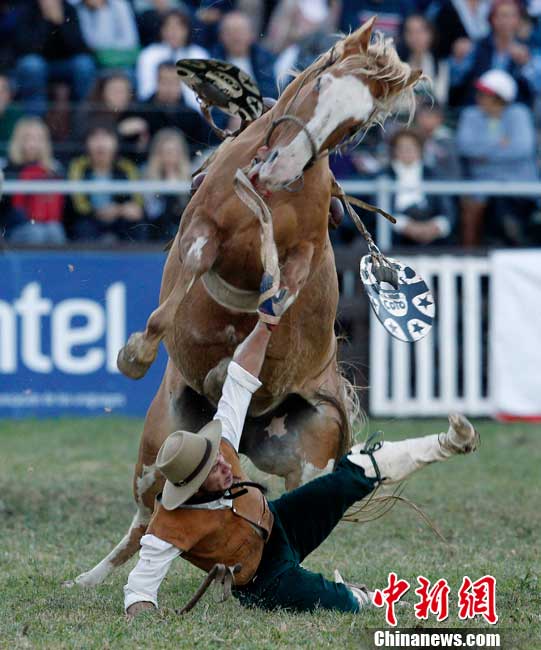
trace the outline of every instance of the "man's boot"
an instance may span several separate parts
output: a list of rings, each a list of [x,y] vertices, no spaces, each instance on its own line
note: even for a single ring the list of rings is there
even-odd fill
[[[455,455],[473,452],[477,449],[479,442],[479,434],[464,415],[454,414],[449,416],[450,425],[447,433],[436,434],[395,442],[383,441],[370,445],[370,441],[354,446],[348,456],[349,461],[363,468],[367,477],[376,478],[385,484],[397,483],[406,479],[419,469],[431,463],[446,460]]]

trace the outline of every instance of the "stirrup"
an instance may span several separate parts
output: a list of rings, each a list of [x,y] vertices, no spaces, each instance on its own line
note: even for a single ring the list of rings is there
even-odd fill
[[[372,463],[376,475],[376,479],[380,484],[383,479],[382,479],[379,467],[374,457],[374,453],[383,447],[383,440],[376,440],[376,438],[385,436],[384,435],[383,431],[379,430],[371,434],[366,441],[364,446],[359,453],[364,455],[368,455]]]

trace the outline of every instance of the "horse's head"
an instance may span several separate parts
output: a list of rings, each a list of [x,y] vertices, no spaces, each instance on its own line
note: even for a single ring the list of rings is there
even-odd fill
[[[414,71],[405,63],[401,61],[391,40],[378,33],[371,44],[371,37],[375,17],[349,36],[343,39],[296,78],[284,92],[272,112],[273,122],[267,135],[267,146],[260,151],[261,164],[254,166],[249,174],[258,187],[267,192],[283,189],[299,178],[320,153],[335,147],[351,134],[368,129],[373,123],[380,123],[401,102],[409,99],[413,106],[413,87],[422,74],[420,70]]]

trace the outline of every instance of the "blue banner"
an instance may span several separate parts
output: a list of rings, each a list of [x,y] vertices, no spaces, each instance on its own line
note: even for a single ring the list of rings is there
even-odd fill
[[[144,329],[147,318],[158,303],[161,275],[166,256],[159,252],[91,252],[85,251],[41,252],[9,252],[0,256],[0,417],[118,414],[139,416],[144,415],[159,385],[167,361],[163,347],[158,358],[144,378],[136,381],[125,378],[116,368],[116,358],[119,350],[133,331]]]

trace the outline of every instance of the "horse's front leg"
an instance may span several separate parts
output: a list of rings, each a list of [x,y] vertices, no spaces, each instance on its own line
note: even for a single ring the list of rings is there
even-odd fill
[[[144,331],[132,333],[124,347],[120,350],[117,361],[118,368],[125,375],[136,380],[144,376],[156,357],[160,341],[165,337],[167,332],[173,325],[177,310],[195,282],[212,267],[217,256],[219,245],[217,229],[214,223],[208,218],[198,218],[196,214],[180,240],[175,240],[166,265],[173,264],[173,275],[166,269],[162,286],[162,293],[168,295],[150,316]],[[180,255],[181,262],[173,256]]]

